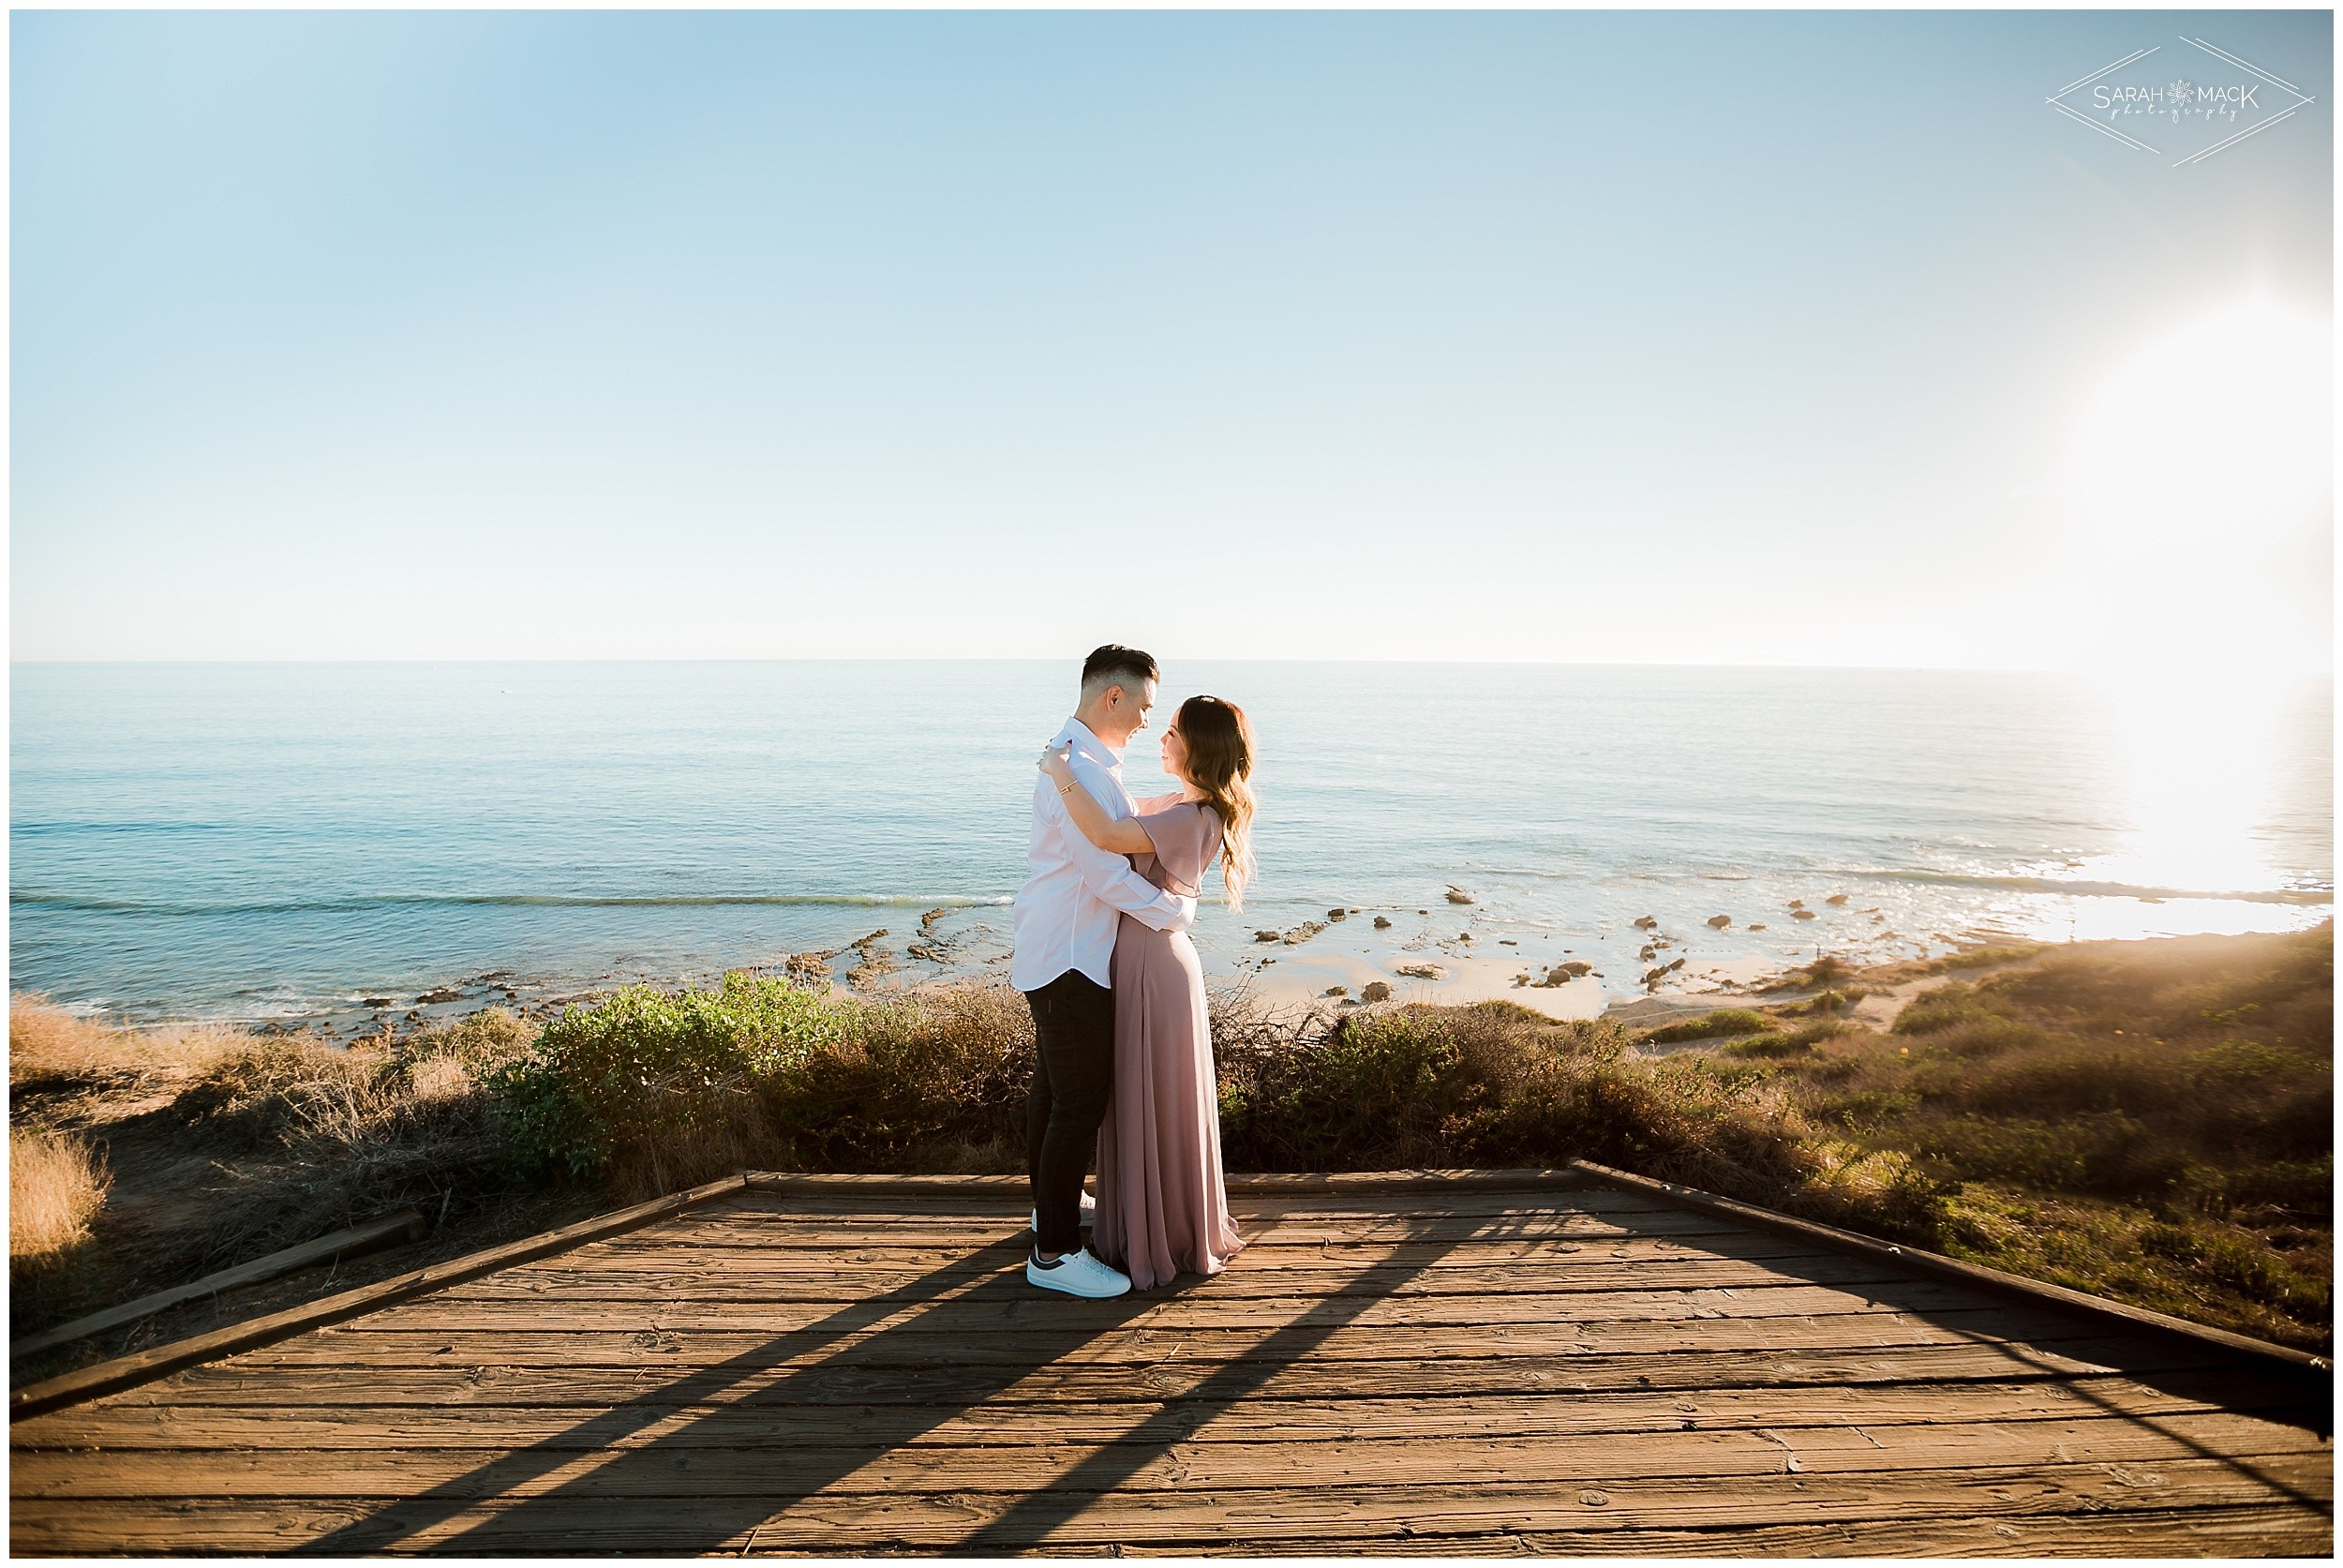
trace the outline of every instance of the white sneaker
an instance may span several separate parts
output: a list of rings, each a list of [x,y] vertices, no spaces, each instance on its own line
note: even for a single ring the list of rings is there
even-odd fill
[[[1097,1209],[1096,1198],[1085,1189],[1079,1197],[1079,1224],[1090,1224]],[[1037,1234],[1038,1227],[1037,1208],[1031,1211],[1030,1228]]]
[[[1083,1298],[1112,1298],[1128,1292],[1132,1286],[1128,1277],[1099,1261],[1086,1248],[1061,1256],[1054,1264],[1042,1264],[1037,1251],[1029,1253],[1025,1275],[1029,1283]]]

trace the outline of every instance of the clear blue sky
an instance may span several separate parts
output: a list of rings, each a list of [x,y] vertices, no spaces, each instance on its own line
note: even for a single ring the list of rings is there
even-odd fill
[[[12,17],[12,655],[18,659],[1064,655],[1112,635],[1183,658],[1395,657],[1995,665],[2059,663],[2087,628],[2121,624],[2093,563],[2125,524],[2077,524],[2075,454],[2109,376],[2182,330],[2253,297],[2279,321],[2222,398],[2250,397],[2331,354],[2330,12],[1464,14],[16,13]],[[2319,97],[2297,120],[2185,169],[2060,119],[2041,99],[2073,78],[2152,42],[2189,76],[2220,75],[2178,36],[2213,39]],[[2225,594],[2317,573],[2332,481],[2277,522]],[[2267,619],[2240,597],[2222,625]]]

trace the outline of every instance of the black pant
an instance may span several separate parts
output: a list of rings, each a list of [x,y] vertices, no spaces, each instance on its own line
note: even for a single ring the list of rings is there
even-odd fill
[[[1036,1245],[1044,1253],[1068,1253],[1080,1247],[1080,1196],[1112,1088],[1114,1012],[1113,993],[1071,969],[1046,985],[1024,993],[1036,1022],[1037,1050],[1030,1091],[1028,1127],[1029,1175],[1037,1219]]]

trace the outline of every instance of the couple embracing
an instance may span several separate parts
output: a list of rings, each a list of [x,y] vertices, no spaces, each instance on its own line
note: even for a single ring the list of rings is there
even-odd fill
[[[1012,983],[1027,997],[1037,1035],[1027,1132],[1035,1239],[1026,1272],[1031,1283],[1078,1296],[1107,1297],[1167,1283],[1179,1273],[1216,1274],[1243,1245],[1229,1216],[1220,1159],[1216,1092],[1201,964],[1188,934],[1206,872],[1218,859],[1232,908],[1250,872],[1252,735],[1242,709],[1213,695],[1188,697],[1163,730],[1161,762],[1181,789],[1136,801],[1122,784],[1122,754],[1156,702],[1158,668],[1146,653],[1112,644],[1088,655],[1077,711],[1044,751],[1034,796],[1028,878],[1015,897]],[[1092,1247],[1082,1247],[1083,1179],[1095,1151],[1098,1174]]]

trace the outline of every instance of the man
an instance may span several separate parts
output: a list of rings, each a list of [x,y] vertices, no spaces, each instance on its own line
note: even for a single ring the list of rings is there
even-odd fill
[[[1036,1237],[1026,1274],[1033,1284],[1080,1296],[1107,1298],[1127,1292],[1131,1281],[1080,1245],[1082,1188],[1112,1086],[1114,1010],[1111,964],[1119,916],[1126,912],[1155,930],[1184,931],[1193,922],[1197,902],[1160,890],[1135,873],[1126,857],[1096,847],[1070,820],[1057,784],[1042,773],[1035,784],[1028,878],[1014,899],[1012,983],[1025,994],[1036,1023],[1037,1051],[1029,1107],[1028,1147]],[[1123,751],[1155,702],[1159,671],[1149,654],[1109,644],[1091,652],[1083,666],[1078,709],[1050,745],[1070,748],[1076,787],[1086,787],[1117,821],[1136,812],[1121,776]]]

